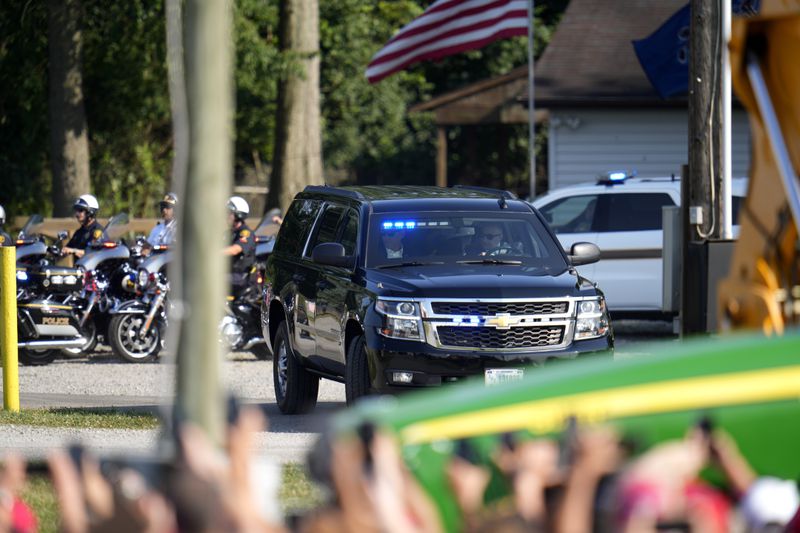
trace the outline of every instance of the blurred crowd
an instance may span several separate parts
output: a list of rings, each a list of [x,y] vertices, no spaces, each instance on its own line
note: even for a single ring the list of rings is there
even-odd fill
[[[688,429],[684,438],[661,443],[639,454],[609,427],[574,428],[565,439],[531,439],[511,434],[502,436],[487,465],[469,440],[455,442],[443,474],[460,515],[458,530],[473,532],[549,531],[571,533],[595,531],[800,532],[799,494],[795,481],[757,476],[727,433],[702,423]],[[49,473],[59,503],[61,530],[70,533],[94,531],[133,532],[217,531],[382,532],[438,532],[445,528],[438,507],[407,467],[394,435],[367,424],[354,434],[331,439],[325,447],[327,481],[331,489],[327,504],[285,522],[263,504],[254,445],[256,435],[267,427],[262,411],[252,406],[241,410],[228,429],[223,449],[212,444],[201,430],[188,424],[178,430],[179,458],[160,467],[156,476],[121,464],[111,468],[86,453],[54,451],[48,459]],[[20,496],[27,472],[21,458],[7,457],[0,475],[0,531],[28,532],[37,531],[36,517]],[[494,472],[499,472],[507,488],[505,497],[489,498],[487,489]],[[716,469],[722,483],[710,484],[700,472]]]

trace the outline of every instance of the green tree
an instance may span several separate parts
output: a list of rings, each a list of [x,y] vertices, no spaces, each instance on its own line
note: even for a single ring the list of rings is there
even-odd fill
[[[371,86],[365,78],[366,64],[396,31],[424,11],[430,0],[339,0],[320,2],[320,78],[323,152],[328,183],[434,183],[435,133],[431,115],[407,115],[409,105],[526,63],[524,37],[496,42],[486,48],[434,62],[423,62]],[[165,54],[164,0],[132,0],[108,3],[101,0],[83,0],[84,88],[91,158],[92,186],[107,213],[124,210],[135,216],[154,216],[156,201],[168,186],[172,148]],[[0,8],[0,140],[7,149],[0,152],[0,172],[3,177],[0,200],[11,216],[36,212],[51,213],[47,107],[47,17],[46,2],[4,2]],[[272,164],[278,79],[297,69],[296,58],[279,52],[277,42],[279,0],[234,0],[236,128],[235,155],[236,181],[241,184],[259,163],[266,169]],[[524,127],[486,128],[452,128],[450,132],[450,170],[453,177],[474,176],[511,187],[527,183],[527,132]],[[537,49],[542,50],[567,0],[551,0],[537,9]]]
[[[86,12],[85,29],[85,89],[92,158],[92,183],[105,215],[124,210],[137,216],[156,215],[156,201],[163,193],[169,178],[171,151],[171,127],[166,68],[165,20],[163,1],[133,0],[109,3],[101,0],[83,0]]]
[[[47,4],[43,2],[4,2],[0,10],[0,80],[0,143],[4,148],[0,153],[0,175],[2,179],[0,190],[0,202],[5,208],[9,217],[20,216],[38,211],[49,213],[51,206],[50,194],[49,143],[47,119],[47,66],[48,60],[47,37]]]
[[[323,134],[325,159],[328,172],[351,182],[369,183],[396,182],[407,176],[414,182],[424,183],[432,174],[432,163],[426,168],[425,161],[433,161],[429,118],[409,118],[406,112],[408,106],[429,93],[430,86],[420,73],[405,71],[372,86],[365,78],[365,69],[371,58],[396,30],[424,11],[419,2],[408,0],[365,2],[358,0],[342,0],[335,2],[323,2],[321,6],[321,28],[320,33],[322,57]]]

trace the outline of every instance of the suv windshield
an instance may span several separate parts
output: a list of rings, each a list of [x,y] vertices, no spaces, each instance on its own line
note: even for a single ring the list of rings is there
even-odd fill
[[[522,265],[547,271],[562,270],[568,267],[558,246],[534,214],[515,213],[412,212],[377,213],[370,217],[369,238],[367,249],[367,266],[372,268],[389,267],[396,265],[478,263]]]

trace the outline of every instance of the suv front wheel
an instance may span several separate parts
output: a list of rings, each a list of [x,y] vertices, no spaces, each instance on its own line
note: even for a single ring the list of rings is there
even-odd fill
[[[302,414],[310,412],[316,406],[319,384],[319,378],[308,372],[299,362],[292,352],[289,340],[289,333],[287,324],[284,320],[279,326],[274,342],[273,379],[277,405],[283,414]]]
[[[369,395],[371,391],[368,360],[365,345],[365,339],[364,335],[360,335],[353,339],[348,350],[345,373],[345,385],[346,401],[348,405],[351,405],[360,397]]]

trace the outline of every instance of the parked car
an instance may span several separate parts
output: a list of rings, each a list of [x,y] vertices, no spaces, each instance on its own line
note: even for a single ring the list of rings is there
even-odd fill
[[[662,207],[680,205],[680,181],[675,178],[635,178],[615,180],[606,177],[595,182],[558,189],[535,199],[532,203],[548,222],[565,249],[579,241],[594,243],[600,248],[600,262],[579,267],[582,275],[597,282],[606,294],[609,309],[613,316],[662,317],[662,251],[663,243],[662,220]],[[734,236],[738,234],[738,209],[747,188],[747,178],[732,179]]]
[[[602,292],[572,267],[597,260],[596,245],[575,243],[568,256],[539,213],[528,204],[503,191],[422,187],[307,187],[290,205],[267,265],[262,311],[263,334],[274,354],[274,380],[278,406],[283,413],[303,413],[315,407],[320,376],[345,383],[347,402],[371,393],[436,386],[478,374],[488,383],[521,378],[526,365],[613,349],[613,337]]]

